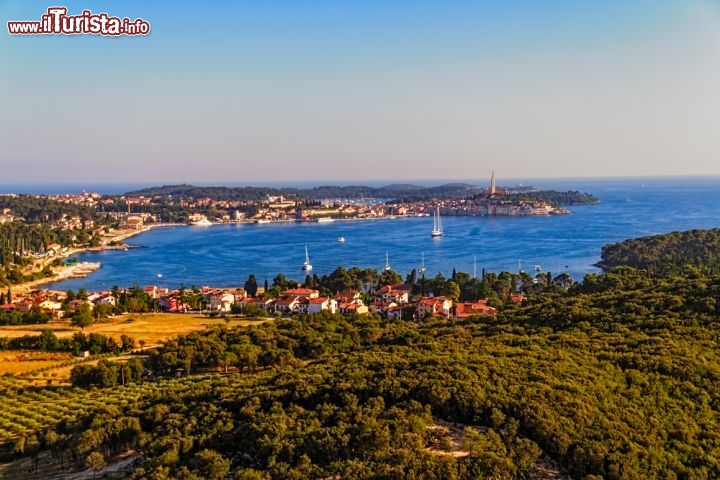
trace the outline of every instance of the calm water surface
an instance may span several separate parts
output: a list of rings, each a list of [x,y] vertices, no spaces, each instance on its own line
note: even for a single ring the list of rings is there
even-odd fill
[[[720,177],[701,179],[596,180],[534,182],[537,188],[586,191],[600,199],[601,204],[569,207],[573,215],[542,217],[443,217],[444,237],[431,239],[432,216],[365,221],[338,221],[331,223],[295,223],[194,226],[156,229],[129,239],[127,243],[144,248],[79,254],[79,261],[100,261],[103,267],[85,279],[73,279],[53,284],[49,288],[99,290],[119,286],[155,284],[174,288],[180,285],[242,285],[250,273],[255,274],[261,284],[266,277],[270,282],[278,272],[302,282],[306,274],[301,270],[307,244],[314,273],[327,274],[338,266],[383,269],[387,253],[392,268],[404,275],[419,266],[423,253],[428,275],[450,274],[453,268],[472,273],[476,264],[478,275],[483,267],[488,271],[519,270],[532,271],[535,265],[553,272],[566,271],[579,281],[586,273],[599,271],[593,264],[599,261],[601,246],[628,238],[688,229],[720,227]],[[341,236],[347,240],[343,243],[336,241]]]

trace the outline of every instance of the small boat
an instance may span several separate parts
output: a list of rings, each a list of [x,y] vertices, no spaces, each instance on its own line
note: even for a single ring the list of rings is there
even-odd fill
[[[191,222],[191,225],[198,226],[209,226],[213,225],[213,222],[210,221],[206,218],[203,219],[198,221],[195,221]]]
[[[345,237],[341,236],[337,238],[337,241],[340,243],[344,243],[345,241]]]
[[[313,267],[309,260],[307,245],[305,247],[305,261],[302,266],[302,270],[307,271],[311,271]]]
[[[386,263],[384,269],[386,271],[387,271],[391,270],[391,266],[389,264],[389,256],[387,252],[386,253]]]
[[[421,262],[420,266],[418,270],[421,274],[425,272],[426,270],[426,268],[424,262],[424,252],[421,252]]]
[[[267,219],[258,219],[254,221],[256,222],[254,223],[259,224],[266,224],[271,223],[271,221]]]
[[[320,217],[316,219],[318,223],[328,223],[336,221],[333,218],[329,217]]]
[[[437,207],[434,213],[434,224],[433,229],[431,233],[431,237],[439,237],[443,235],[443,231],[441,221],[439,207]]]

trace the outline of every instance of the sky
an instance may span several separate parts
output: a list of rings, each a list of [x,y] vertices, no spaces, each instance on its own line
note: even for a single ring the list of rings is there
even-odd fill
[[[615,177],[669,175],[720,175],[720,0],[505,0],[501,1],[351,0],[262,0],[229,2],[65,1],[70,15],[85,11],[148,21],[152,28],[148,36],[52,35],[9,35],[7,21],[38,20],[54,4],[28,0],[0,0],[0,184],[67,183],[223,184],[302,182],[350,184],[360,181],[463,180],[489,177],[491,171],[501,178]]]

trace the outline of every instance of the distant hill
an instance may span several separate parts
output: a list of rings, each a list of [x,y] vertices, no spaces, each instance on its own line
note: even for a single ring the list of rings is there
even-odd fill
[[[702,272],[711,274],[720,272],[720,228],[706,230],[694,230],[630,239],[618,243],[607,245],[602,248],[600,267],[605,268],[620,266],[627,266],[659,273],[679,271],[689,264],[697,268]]]
[[[213,187],[195,186],[186,184],[152,187],[126,193],[126,195],[151,197],[156,196],[172,196],[182,198],[206,198],[236,200],[256,200],[264,198],[269,195],[274,196],[281,195],[290,198],[298,198],[314,200],[319,200],[325,198],[361,198],[359,197],[382,199],[435,197],[464,195],[470,193],[476,193],[481,187],[460,183],[451,183],[433,187],[426,187],[408,184],[394,184],[381,187],[355,186],[321,186],[307,189],[262,187]]]

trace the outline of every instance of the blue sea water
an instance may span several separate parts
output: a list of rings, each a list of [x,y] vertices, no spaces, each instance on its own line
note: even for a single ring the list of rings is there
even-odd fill
[[[533,181],[536,187],[545,189],[576,190],[593,194],[601,204],[569,207],[573,214],[547,217],[443,217],[444,236],[431,239],[432,216],[365,221],[338,221],[330,223],[296,223],[217,225],[207,227],[189,226],[156,229],[129,239],[127,243],[145,248],[79,254],[78,260],[101,262],[103,267],[84,279],[73,279],[51,284],[49,288],[64,290],[83,287],[91,291],[107,289],[113,286],[156,285],[171,287],[201,285],[225,286],[242,285],[250,274],[255,274],[260,283],[280,273],[301,282],[306,275],[301,269],[307,245],[314,273],[321,275],[329,273],[338,266],[382,269],[388,255],[391,268],[405,275],[419,266],[423,254],[428,277],[441,273],[448,276],[454,267],[459,271],[516,271],[520,268],[532,272],[537,264],[545,271],[567,271],[578,281],[587,273],[600,271],[593,265],[600,260],[601,246],[628,238],[699,228],[720,228],[720,177],[672,178]],[[347,240],[343,243],[336,241],[341,236]]]

